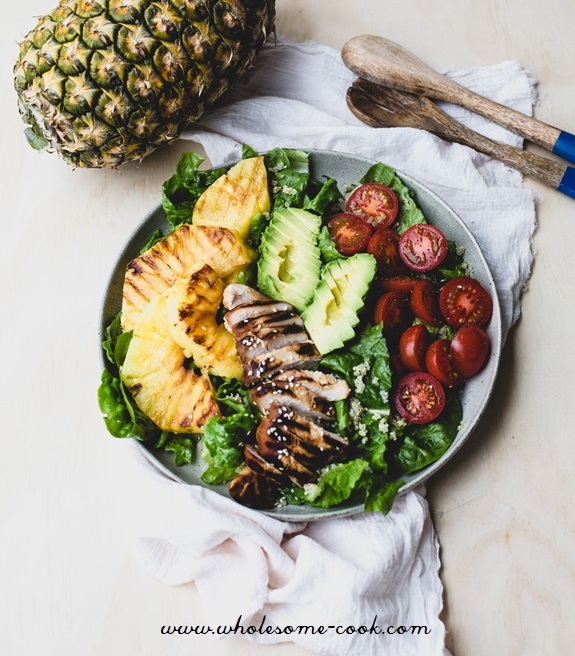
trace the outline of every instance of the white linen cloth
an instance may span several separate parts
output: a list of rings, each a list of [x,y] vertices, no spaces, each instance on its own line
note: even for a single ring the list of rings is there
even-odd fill
[[[312,651],[333,656],[445,655],[445,628],[439,617],[442,607],[439,549],[423,488],[399,497],[388,515],[362,513],[352,517],[328,519],[308,524],[284,523],[238,505],[206,489],[178,483],[157,470],[133,444],[128,451],[139,461],[137,492],[143,524],[138,550],[146,569],[170,585],[195,581],[211,626],[235,625],[240,614],[242,626],[267,626],[366,627],[366,634],[338,635],[334,628],[321,635],[303,631],[286,635],[258,633],[243,636],[260,643],[291,641]],[[427,133],[411,129],[374,129],[363,125],[347,110],[345,92],[355,76],[345,68],[337,51],[315,43],[295,44],[282,39],[265,47],[249,77],[235,87],[225,105],[213,111],[182,138],[201,143],[214,166],[240,157],[242,142],[261,152],[278,146],[329,149],[361,155],[384,162],[426,184],[455,209],[477,238],[495,278],[502,308],[504,336],[520,313],[520,294],[528,279],[532,257],[530,244],[535,225],[534,196],[522,186],[522,175],[465,147],[447,143]],[[534,101],[533,82],[517,62],[505,62],[499,65],[466,70],[449,70],[448,76],[481,93],[530,115]],[[453,106],[447,110],[465,123],[491,137],[520,147],[523,140],[500,128]],[[428,633],[395,635],[368,631],[375,625],[379,628],[426,625]]]

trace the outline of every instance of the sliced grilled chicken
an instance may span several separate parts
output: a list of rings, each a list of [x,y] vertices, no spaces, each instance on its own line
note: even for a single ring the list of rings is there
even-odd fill
[[[334,401],[346,399],[350,392],[350,388],[346,382],[332,375],[317,371],[303,370],[287,370],[276,375],[272,378],[259,383],[252,391],[250,395],[252,401],[262,413],[267,413],[272,403],[278,403],[289,407],[304,415],[324,421],[333,421],[335,417]]]
[[[244,447],[244,458],[247,466],[258,474],[268,478],[281,487],[286,487],[291,485],[291,479],[281,469],[261,456],[253,445],[247,444]]]
[[[267,476],[264,476],[256,472],[246,465],[241,470],[237,476],[229,483],[228,488],[231,497],[240,504],[257,509],[271,509],[276,503],[280,493],[280,486]]]
[[[284,472],[293,483],[301,487],[308,483],[316,482],[319,475],[317,470],[311,469],[297,459],[290,449],[280,439],[273,439],[279,437],[279,433],[276,433],[276,428],[273,421],[268,418],[264,418],[257,429],[256,434],[257,451],[260,457],[276,466],[280,471]]]
[[[263,458],[269,461],[275,460],[273,454],[279,450],[286,450],[299,462],[309,469],[318,471],[339,456],[348,446],[348,441],[337,434],[327,430],[309,419],[299,414],[292,409],[275,402],[269,409],[269,413],[262,421],[256,435],[258,451]]]
[[[320,356],[311,341],[291,343],[270,352],[265,352],[248,360],[240,360],[244,366],[243,383],[250,387],[261,380],[275,375],[288,369],[316,366],[319,362]]]
[[[275,321],[268,324],[262,324],[260,321],[257,326],[242,332],[242,336],[237,339],[236,344],[238,353],[247,359],[253,358],[265,353],[281,348],[294,342],[308,342],[309,338],[301,322],[296,322],[292,318],[285,320]]]
[[[246,285],[238,283],[233,283],[228,285],[224,293],[223,302],[225,308],[231,310],[240,305],[251,304],[269,301],[269,297],[262,294],[255,289]]]
[[[319,361],[320,355],[306,331],[301,318],[293,306],[283,302],[277,302],[245,285],[231,284],[224,290],[223,303],[227,311],[224,317],[225,328],[234,336],[243,371],[242,380],[246,386],[252,386],[251,400],[264,415],[256,432],[256,444],[246,444],[244,451],[246,466],[230,484],[230,495],[241,503],[255,507],[264,507],[276,491],[294,484],[300,487],[317,481],[321,469],[335,459],[347,446],[346,440],[324,428],[321,423],[335,420],[334,401],[345,399],[351,391],[346,382],[332,375],[312,370]]]
[[[277,302],[245,285],[233,284],[225,288],[223,300],[224,305],[228,310],[224,317],[225,326],[235,338],[244,373],[242,380],[248,387],[261,379],[267,378],[287,369],[309,368],[315,366],[320,359],[320,355],[304,328],[301,318],[292,306],[283,302]]]

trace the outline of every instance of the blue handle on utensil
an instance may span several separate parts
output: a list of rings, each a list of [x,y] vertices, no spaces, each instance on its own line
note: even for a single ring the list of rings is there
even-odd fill
[[[575,164],[575,135],[565,131],[561,131],[553,147],[553,153]]]
[[[558,187],[557,186],[557,190],[575,199],[575,168],[571,167],[567,167]]]

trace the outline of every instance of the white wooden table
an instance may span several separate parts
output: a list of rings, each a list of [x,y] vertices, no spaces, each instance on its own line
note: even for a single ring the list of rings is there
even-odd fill
[[[34,25],[33,17],[51,10],[54,0],[27,0],[6,5],[1,46],[1,184],[3,245],[0,266],[1,405],[3,453],[0,462],[0,653],[8,655],[179,656],[184,654],[298,656],[309,653],[290,644],[260,648],[239,639],[161,637],[158,628],[167,623],[201,623],[205,620],[194,585],[172,588],[153,580],[134,559],[132,536],[122,513],[125,489],[119,443],[105,434],[95,399],[100,372],[97,344],[98,307],[112,261],[134,226],[158,201],[161,183],[171,175],[183,144],[167,149],[120,171],[73,171],[55,156],[35,154],[25,142],[11,84],[18,39]],[[534,238],[535,263],[520,322],[509,336],[491,408],[466,447],[427,486],[442,550],[448,644],[456,655],[563,655],[575,652],[575,567],[574,562],[575,408],[575,304],[573,258],[575,239],[575,202],[527,180],[537,196],[539,227]],[[339,48],[351,36],[370,32],[396,40],[436,68],[482,65],[517,58],[540,82],[536,117],[575,133],[575,48],[573,37],[575,6],[570,0],[487,0],[466,3],[411,0],[398,4],[379,0],[277,0],[277,32],[293,40],[314,40]]]

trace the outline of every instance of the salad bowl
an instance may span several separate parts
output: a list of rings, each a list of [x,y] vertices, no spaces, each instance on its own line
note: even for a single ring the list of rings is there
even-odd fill
[[[497,374],[502,344],[501,315],[494,281],[488,265],[474,237],[464,223],[446,203],[427,187],[407,175],[396,171],[402,182],[413,192],[415,200],[428,222],[441,230],[450,241],[465,249],[465,259],[469,267],[469,274],[478,280],[493,300],[493,314],[486,331],[490,342],[490,351],[486,364],[479,373],[467,380],[459,395],[463,416],[455,438],[445,453],[425,468],[403,477],[403,484],[397,493],[402,494],[419,486],[441,469],[462,447],[476,428],[489,402]],[[122,293],[126,264],[137,256],[157,230],[164,234],[170,229],[163,207],[159,204],[143,218],[119,253],[108,280],[101,307],[99,330],[100,344],[104,341],[107,327],[122,305]],[[358,182],[374,162],[359,156],[329,151],[308,150],[311,176],[320,181],[326,177],[336,179],[342,192]],[[143,454],[168,476],[179,481],[208,488],[223,496],[229,496],[227,485],[207,485],[201,477],[206,466],[201,457],[201,448],[198,449],[193,463],[176,466],[173,454],[149,447],[146,442],[135,442]],[[363,504],[349,501],[328,509],[305,505],[287,505],[261,511],[272,517],[287,521],[313,521],[329,517],[351,515],[363,511]],[[109,366],[105,353],[101,348],[101,359],[104,367]]]

